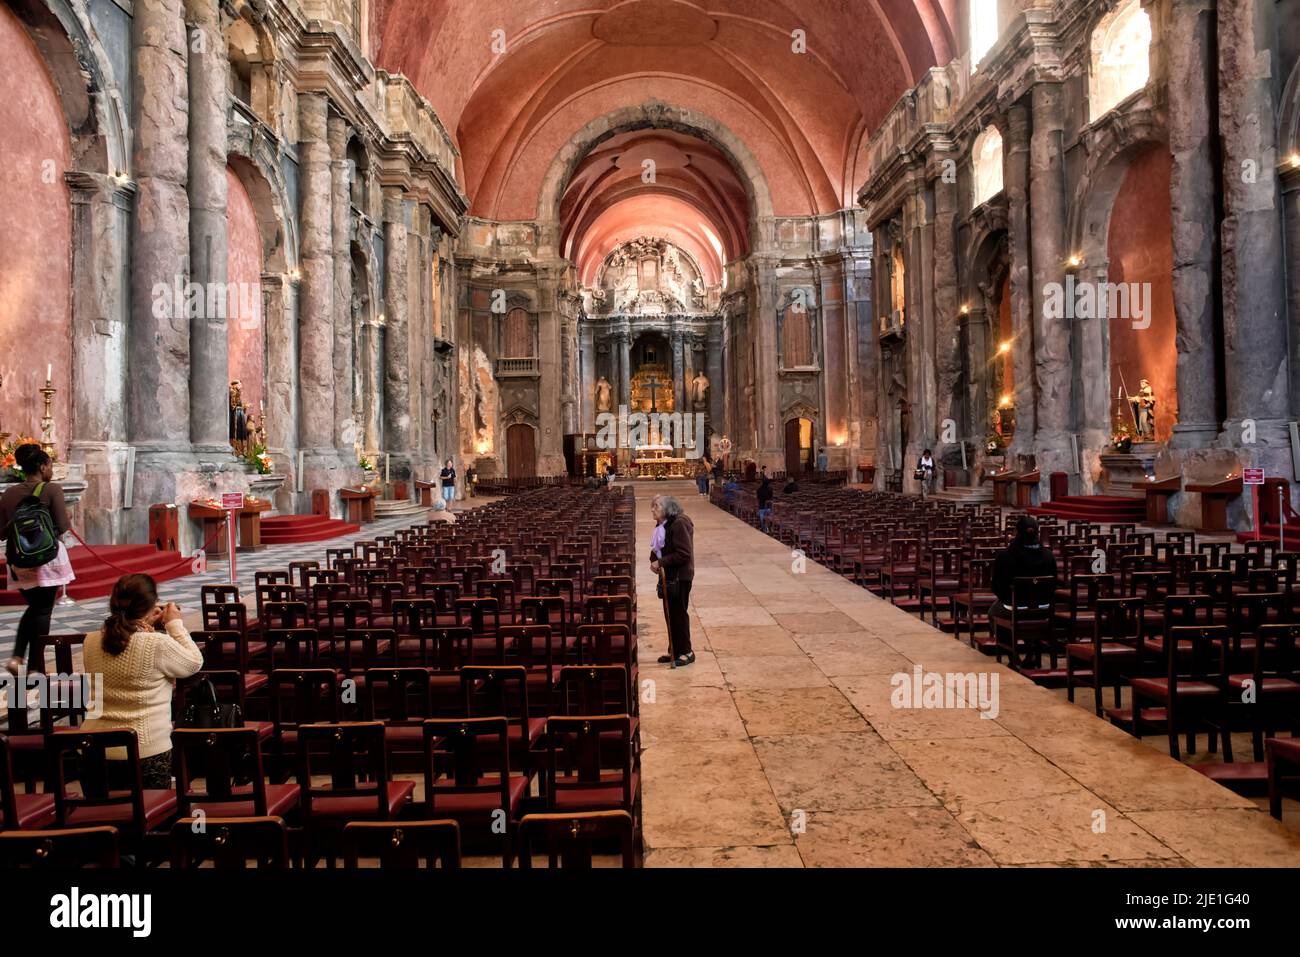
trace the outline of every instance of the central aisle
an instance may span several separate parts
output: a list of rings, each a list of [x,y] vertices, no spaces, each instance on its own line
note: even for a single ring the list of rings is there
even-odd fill
[[[649,500],[657,493],[675,494],[695,523],[696,575],[692,593],[692,633],[697,662],[676,672],[655,662],[667,643],[653,575],[642,555],[638,568],[644,827],[647,866],[987,866],[1033,864],[1168,866],[1294,866],[1300,863],[1300,840],[1253,805],[1213,782],[809,560],[800,574],[789,549],[699,497],[692,482],[637,483],[638,541],[646,553],[652,529]],[[971,708],[892,707],[893,675],[912,677],[917,663],[924,671],[998,676],[997,717],[990,721]]]

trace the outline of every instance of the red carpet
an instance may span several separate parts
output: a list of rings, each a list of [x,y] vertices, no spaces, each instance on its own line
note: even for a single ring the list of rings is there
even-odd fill
[[[76,600],[97,598],[107,596],[120,576],[126,572],[137,572],[151,575],[159,582],[190,575],[191,569],[190,562],[177,552],[161,552],[151,545],[94,545],[94,551],[126,571],[120,571],[91,555],[87,549],[79,546],[67,550],[77,579],[67,587],[69,596]],[[21,605],[25,602],[16,589],[0,590],[0,605]],[[2,581],[8,582],[6,569]]]
[[[1289,523],[1283,528],[1276,523],[1265,523],[1262,528],[1260,537],[1264,540],[1270,540],[1276,542],[1282,539],[1284,531],[1285,535],[1284,547],[1291,550],[1300,547],[1300,525]],[[1255,540],[1255,532],[1239,532],[1236,536],[1239,543]]]
[[[261,540],[264,545],[271,545],[320,541],[360,532],[360,526],[336,519],[313,515],[283,515],[263,518],[261,524]]]
[[[1053,515],[1062,521],[1079,520],[1100,523],[1137,523],[1146,521],[1145,499],[1098,495],[1090,496],[1066,496],[1041,506],[1027,509],[1029,513],[1039,515]]]

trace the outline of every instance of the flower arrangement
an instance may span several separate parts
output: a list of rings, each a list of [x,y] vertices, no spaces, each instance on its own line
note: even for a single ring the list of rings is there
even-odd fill
[[[9,482],[21,482],[27,480],[23,470],[16,465],[16,451],[22,446],[32,444],[40,444],[36,438],[20,434],[4,444],[0,446],[0,481]],[[51,459],[57,459],[57,455],[51,454]]]
[[[985,445],[986,453],[990,455],[1001,455],[1005,450],[1005,441],[1003,436],[997,432],[992,432],[987,436]]]
[[[358,458],[358,466],[364,471],[373,471],[374,466],[370,459],[366,455],[362,454]]]
[[[1134,439],[1134,434],[1132,429],[1126,424],[1118,424],[1114,432],[1112,438],[1112,445],[1115,450],[1120,453],[1126,453],[1130,452]]]
[[[270,474],[273,470],[272,462],[266,447],[260,443],[250,441],[244,458],[255,470],[260,475]]]

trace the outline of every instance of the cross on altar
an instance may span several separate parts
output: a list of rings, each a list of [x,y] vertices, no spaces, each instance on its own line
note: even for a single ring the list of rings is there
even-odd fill
[[[652,377],[645,382],[645,387],[650,390],[652,406],[651,411],[657,413],[657,389],[663,387],[663,384],[659,383],[656,378]]]

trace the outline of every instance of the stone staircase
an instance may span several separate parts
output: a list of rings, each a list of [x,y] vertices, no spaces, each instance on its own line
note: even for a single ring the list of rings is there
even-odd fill
[[[993,500],[993,491],[991,483],[978,486],[954,486],[934,493],[931,497],[938,500],[956,502],[962,504],[991,504]]]
[[[377,520],[409,516],[416,519],[423,518],[430,509],[415,501],[409,500],[377,499],[375,503],[375,516]]]

